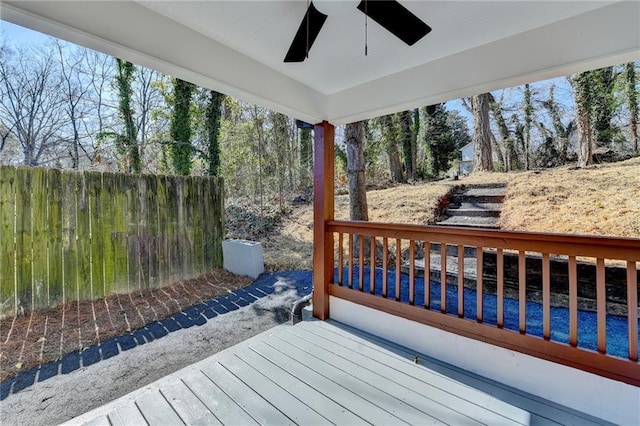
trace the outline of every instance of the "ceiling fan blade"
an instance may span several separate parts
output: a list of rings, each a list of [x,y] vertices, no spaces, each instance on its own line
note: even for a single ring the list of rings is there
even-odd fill
[[[430,27],[397,1],[393,0],[364,0],[356,7],[361,11],[410,46],[414,44],[431,31]]]
[[[285,57],[284,62],[303,62],[317,37],[328,16],[318,11],[311,2],[297,32]]]

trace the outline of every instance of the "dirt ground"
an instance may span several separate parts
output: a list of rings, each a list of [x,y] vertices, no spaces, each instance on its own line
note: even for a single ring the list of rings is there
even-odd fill
[[[70,371],[64,372],[64,361],[58,373],[42,380],[42,376],[32,377],[28,385],[16,392],[12,392],[0,401],[0,425],[27,425],[31,426],[59,424],[150,383],[215,353],[289,320],[291,308],[294,302],[311,291],[311,273],[285,273],[265,274],[249,286],[207,303],[207,307],[212,305],[218,314],[210,318],[205,311],[198,317],[203,320],[184,323],[159,338],[145,338],[125,349],[119,339],[120,352],[89,365],[83,364]],[[251,302],[243,303],[228,296],[241,295]],[[219,303],[222,309],[232,301],[230,310],[220,309],[211,302]],[[168,321],[160,321],[167,326]]]
[[[60,359],[65,354],[75,351],[81,352],[97,343],[141,328],[148,324],[165,318],[195,304],[224,295],[249,284],[251,280],[245,277],[236,276],[221,269],[217,269],[205,275],[158,289],[147,290],[124,295],[115,295],[99,300],[67,303],[55,309],[47,310],[34,310],[25,315],[0,320],[0,382],[22,371],[28,370],[35,366]]]

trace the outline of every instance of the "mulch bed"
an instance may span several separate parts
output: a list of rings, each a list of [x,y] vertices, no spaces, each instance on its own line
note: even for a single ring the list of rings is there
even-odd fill
[[[161,288],[138,291],[128,294],[117,294],[98,300],[66,303],[56,308],[43,310],[34,310],[23,315],[0,320],[0,382],[36,366],[60,359],[63,355],[75,351],[81,351],[98,343],[141,328],[146,325],[173,315],[195,304],[219,297],[250,284],[251,278],[236,276],[219,268],[209,273],[193,279],[183,281]]]

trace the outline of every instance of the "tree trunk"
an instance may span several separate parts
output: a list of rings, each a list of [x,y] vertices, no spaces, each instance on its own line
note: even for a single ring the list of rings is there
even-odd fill
[[[531,92],[529,84],[526,84],[524,90],[524,144],[523,151],[524,169],[529,171],[530,165],[531,126],[533,117],[533,109],[531,97]]]
[[[591,95],[590,97],[591,86],[591,79],[588,71],[572,76],[571,81],[573,88],[576,113],[576,120],[578,131],[578,167],[585,167],[592,164],[593,136],[593,130],[591,120],[590,107]]]
[[[132,105],[132,89],[131,85],[134,77],[135,67],[132,63],[117,58],[117,74],[116,79],[119,91],[119,105],[120,115],[124,123],[124,134],[118,137],[119,141],[118,143],[120,152],[125,158],[125,171],[139,173],[141,170],[141,163],[136,136],[137,132],[134,117],[134,111]]]
[[[515,151],[514,142],[509,130],[504,116],[501,102],[499,102],[490,94],[491,97],[490,108],[497,125],[500,135],[501,141],[496,143],[501,150],[505,171],[513,171],[517,164],[517,155],[514,155]]]
[[[348,182],[350,206],[350,219],[368,221],[368,211],[366,193],[364,151],[364,143],[365,133],[364,122],[360,121],[353,123],[347,124],[345,128],[345,138],[347,157],[347,164]]]
[[[636,77],[634,63],[630,62],[625,65],[625,74],[627,99],[630,115],[630,122],[631,135],[633,143],[633,149],[636,154],[639,154],[638,116],[638,94],[636,90]]]
[[[301,186],[305,189],[311,186],[312,182],[311,175],[312,177],[313,159],[311,129],[300,129],[300,151],[301,171],[300,176]]]
[[[389,159],[390,172],[392,181],[399,183],[405,183],[402,164],[398,148],[397,137],[399,135],[394,122],[393,115],[388,115],[383,117],[382,118],[383,134],[386,144],[386,148]]]
[[[192,133],[191,128],[192,121],[191,116],[191,106],[192,94],[195,88],[193,84],[180,79],[174,78],[174,100],[173,109],[170,126],[170,134],[172,139],[171,150],[171,154],[174,171],[179,175],[187,176],[191,173],[193,148],[191,142],[191,137]]]
[[[491,133],[489,117],[489,106],[491,97],[489,93],[485,93],[472,97],[472,109],[474,120],[474,133],[473,137],[474,147],[474,167],[473,171],[493,171],[491,140]]]
[[[208,165],[207,174],[210,176],[219,176],[220,170],[220,152],[219,139],[221,116],[221,108],[225,95],[212,90],[209,93],[210,96],[206,111],[206,125],[208,141]]]
[[[416,180],[416,173],[415,144],[413,136],[414,136],[412,129],[412,114],[410,110],[407,110],[399,113],[400,129],[404,161],[404,169],[406,173],[406,180]]]

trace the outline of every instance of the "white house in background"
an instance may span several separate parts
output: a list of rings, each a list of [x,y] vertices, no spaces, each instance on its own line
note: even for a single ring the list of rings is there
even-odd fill
[[[459,175],[467,175],[471,173],[473,169],[474,143],[471,142],[464,146],[460,149],[461,155],[461,160],[459,166]]]

